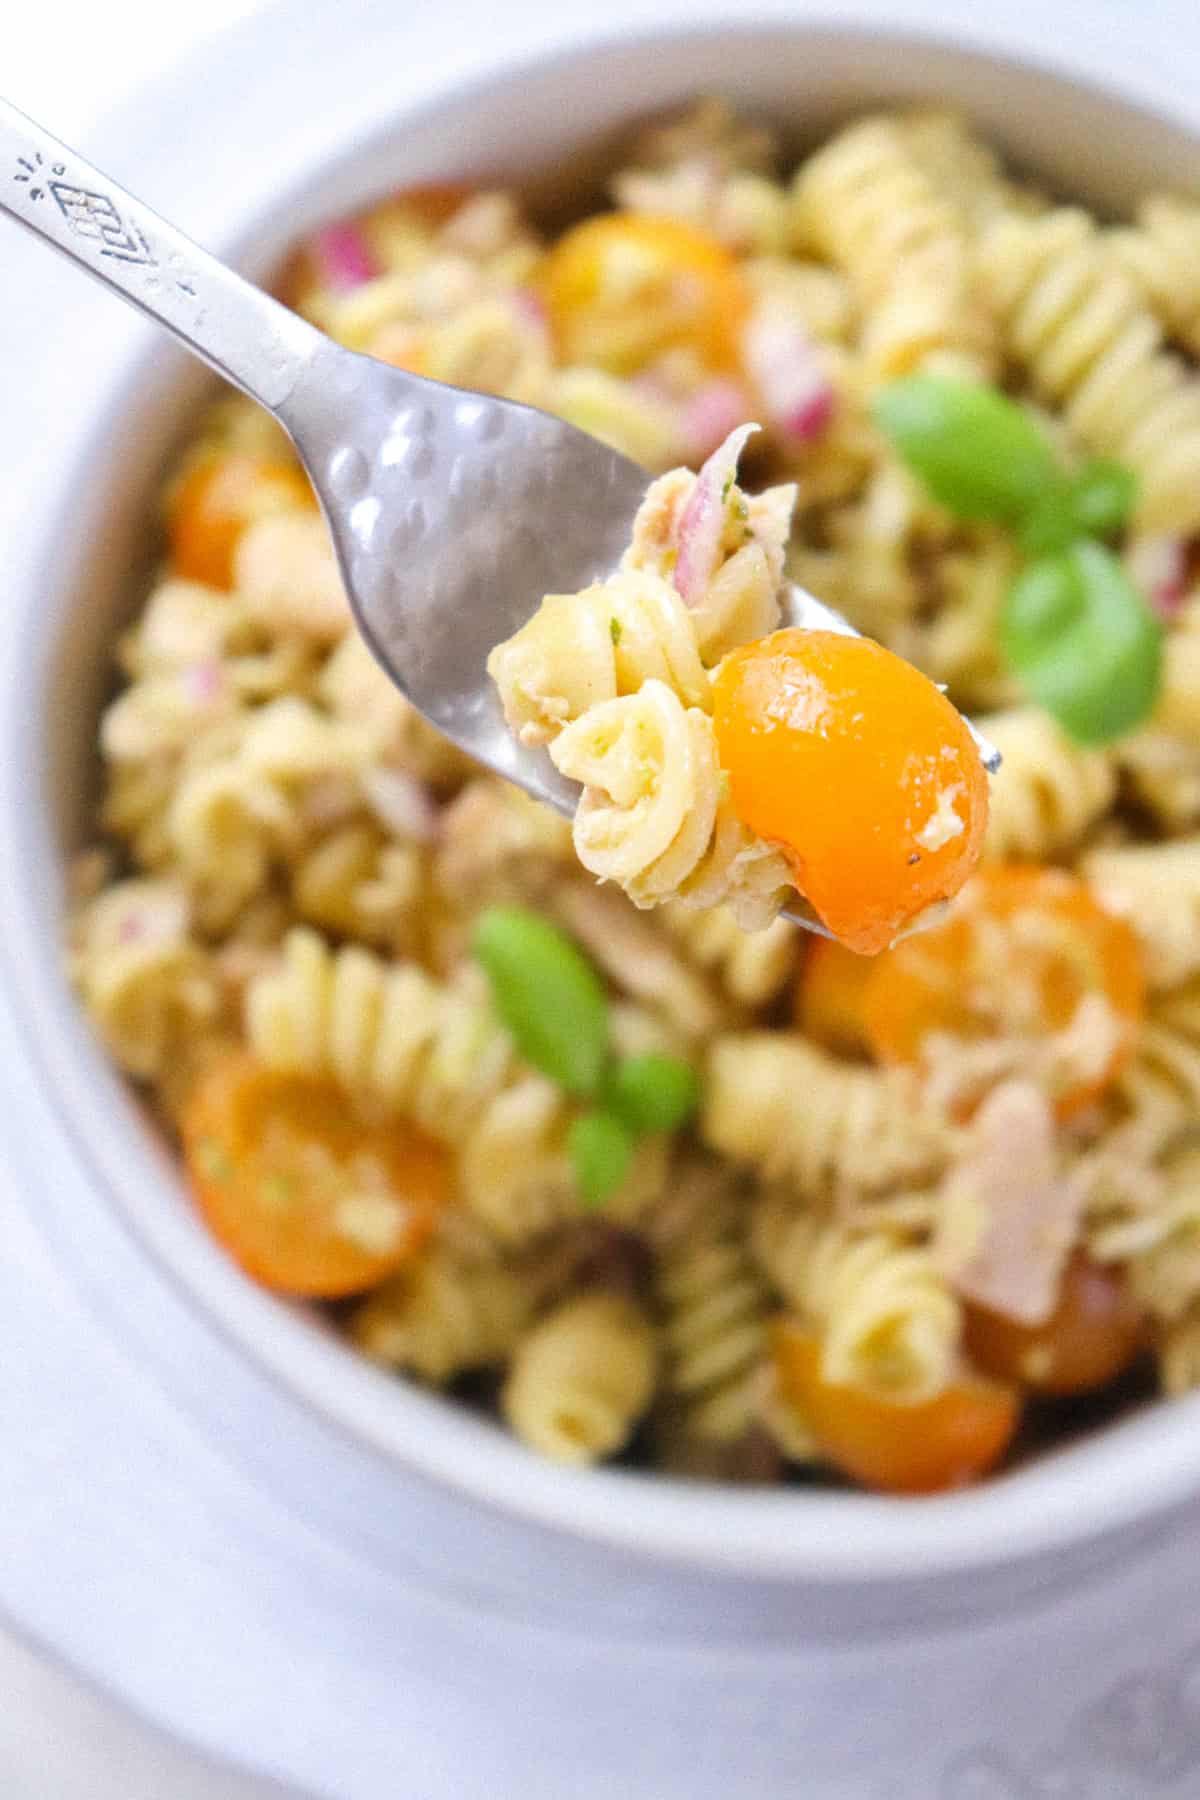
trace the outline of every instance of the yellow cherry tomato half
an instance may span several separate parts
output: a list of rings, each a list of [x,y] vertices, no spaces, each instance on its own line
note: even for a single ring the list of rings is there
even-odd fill
[[[1034,1037],[1062,1031],[1088,993],[1102,998],[1125,1029],[1118,1033],[1105,1066],[1091,1079],[1074,1084],[1056,1096],[1056,1115],[1066,1120],[1087,1106],[1108,1086],[1127,1060],[1146,1000],[1140,942],[1127,922],[1107,912],[1082,881],[1063,870],[1032,865],[993,865],[980,869],[944,922],[898,945],[877,964],[862,1003],[866,1037],[879,1059],[897,1064],[918,1062],[925,1038],[934,1031],[974,1041],[998,1034]]]
[[[615,374],[631,374],[671,349],[686,348],[694,351],[708,368],[726,368],[736,360],[738,334],[748,309],[748,297],[735,259],[717,239],[677,219],[622,211],[589,219],[565,232],[543,262],[537,284],[545,302],[556,347],[563,362],[593,364]]]
[[[802,1032],[837,1053],[852,1056],[871,1052],[864,1023],[865,994],[876,967],[876,960],[861,956],[832,939],[813,937],[809,942],[797,979],[793,1010],[795,1023]]]
[[[300,468],[277,459],[239,451],[202,455],[187,469],[170,494],[167,507],[167,531],[170,561],[174,574],[226,591],[232,586],[234,553],[242,531],[255,520],[274,513],[316,506],[310,485]]]
[[[1084,1393],[1105,1387],[1122,1373],[1136,1357],[1143,1342],[1143,1314],[1120,1271],[1101,1266],[1079,1252],[1066,1265],[1055,1310],[1045,1322],[1031,1327],[979,1306],[969,1307],[966,1314],[965,1345],[974,1365],[989,1375],[1042,1394],[1062,1396]]]
[[[795,1406],[822,1451],[837,1469],[867,1487],[893,1494],[930,1494],[959,1487],[985,1474],[999,1462],[1011,1442],[1020,1418],[1020,1400],[1015,1388],[968,1377],[929,1400],[903,1405],[861,1388],[831,1384],[821,1374],[820,1347],[816,1337],[788,1319],[774,1327],[773,1354],[780,1390]]]
[[[182,1123],[185,1164],[197,1205],[214,1236],[247,1273],[268,1288],[296,1296],[334,1298],[367,1289],[403,1265],[426,1239],[451,1184],[447,1154],[409,1125],[369,1126],[356,1119],[342,1091],[332,1081],[264,1069],[249,1056],[237,1052],[216,1065],[202,1079],[186,1107]]]
[[[783,630],[734,651],[721,663],[714,681],[714,719],[719,759],[729,778],[734,809],[750,830],[780,847],[792,866],[795,882],[829,930],[851,949],[870,956],[884,949],[926,908],[959,892],[979,858],[987,819],[987,776],[965,721],[935,685],[911,665],[869,639],[796,628]]]

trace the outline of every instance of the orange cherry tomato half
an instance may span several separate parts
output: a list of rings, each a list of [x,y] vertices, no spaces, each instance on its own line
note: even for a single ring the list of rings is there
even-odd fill
[[[876,967],[874,960],[858,955],[833,939],[811,938],[798,975],[794,1004],[794,1021],[802,1032],[833,1051],[852,1056],[871,1052],[864,1024],[864,1003],[867,987]]]
[[[444,182],[418,185],[399,190],[387,204],[431,229],[435,229],[447,223],[473,193],[473,189],[465,183]]]
[[[719,759],[729,777],[734,810],[753,832],[779,846],[792,865],[796,885],[835,936],[860,954],[877,954],[930,905],[957,894],[978,860],[988,817],[987,775],[964,719],[933,683],[911,665],[867,638],[788,628],[734,651],[721,663],[714,681],[714,719]]]
[[[998,865],[981,868],[945,922],[902,943],[877,965],[863,1002],[867,1037],[878,1058],[899,1064],[918,1061],[926,1035],[936,1031],[975,1040],[995,1034],[1048,1035],[1064,1029],[1087,994],[1100,995],[1128,1028],[1120,1033],[1107,1066],[1096,1077],[1055,1097],[1057,1115],[1066,1120],[1093,1101],[1125,1064],[1144,1006],[1144,975],[1140,943],[1129,924],[1106,911],[1083,882],[1063,870],[1030,865]]]
[[[242,531],[256,519],[279,512],[314,507],[316,503],[308,482],[299,467],[271,458],[241,451],[203,455],[188,468],[170,495],[167,510],[167,529],[170,559],[174,574],[226,591],[232,586],[234,552]]]
[[[1054,1313],[1040,1325],[1027,1326],[977,1305],[966,1310],[965,1346],[974,1364],[989,1375],[1043,1394],[1063,1396],[1088,1392],[1108,1385],[1132,1363],[1143,1343],[1143,1315],[1120,1271],[1099,1265],[1080,1252],[1066,1265]]]
[[[872,1489],[895,1494],[930,1494],[959,1487],[985,1474],[999,1462],[1011,1442],[1020,1418],[1020,1398],[1014,1388],[968,1377],[928,1401],[902,1405],[860,1388],[830,1384],[821,1375],[819,1342],[793,1321],[783,1320],[774,1327],[773,1354],[781,1391],[793,1402],[823,1452],[840,1471]]]
[[[450,1186],[448,1155],[410,1126],[367,1126],[354,1116],[341,1089],[327,1080],[267,1070],[240,1052],[217,1064],[199,1083],[185,1110],[182,1127],[185,1163],[196,1202],[214,1236],[247,1273],[268,1288],[296,1296],[334,1298],[368,1289],[406,1262],[426,1239]]]
[[[666,351],[683,347],[695,351],[709,368],[724,368],[735,362],[738,332],[748,309],[748,297],[735,259],[716,238],[673,218],[626,212],[591,218],[567,231],[545,258],[538,279],[559,354],[568,363],[591,363],[619,375],[632,373]]]

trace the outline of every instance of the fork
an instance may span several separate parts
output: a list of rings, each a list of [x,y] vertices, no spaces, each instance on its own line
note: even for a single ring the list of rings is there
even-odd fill
[[[542,801],[573,817],[581,790],[510,733],[485,665],[490,651],[525,623],[545,593],[579,591],[616,568],[649,479],[644,469],[575,427],[526,405],[421,378],[339,345],[215,258],[27,117],[0,98],[0,208],[149,316],[280,422],[296,448],[324,511],[357,626],[387,674],[425,718],[470,756]],[[794,586],[788,592],[784,624],[852,632],[847,620]],[[789,917],[825,935],[816,919],[799,903]],[[976,733],[984,763],[992,772],[1000,755]]]

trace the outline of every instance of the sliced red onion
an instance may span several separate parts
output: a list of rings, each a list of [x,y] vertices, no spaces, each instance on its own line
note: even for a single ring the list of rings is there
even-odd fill
[[[308,247],[321,279],[337,292],[347,292],[375,278],[379,269],[366,241],[358,227],[347,223],[338,223],[324,227],[312,235]]]
[[[526,287],[521,287],[514,290],[511,297],[514,309],[519,317],[527,324],[542,330],[547,328],[549,321],[548,307],[542,297],[536,290]]]
[[[1128,573],[1160,618],[1169,620],[1175,617],[1186,596],[1188,567],[1185,541],[1178,538],[1163,536],[1136,538],[1128,548],[1125,560]]]
[[[399,838],[422,843],[433,842],[439,834],[440,816],[438,805],[424,783],[407,772],[383,768],[373,768],[364,775],[363,784],[368,803],[382,825]]]
[[[122,894],[115,921],[112,938],[120,945],[144,944],[147,948],[171,943],[183,937],[187,929],[187,906],[181,894],[151,882],[135,882]]]
[[[690,497],[680,517],[676,542],[677,557],[672,579],[677,590],[688,606],[699,603],[717,567],[725,525],[725,504],[728,488],[736,477],[738,460],[749,437],[762,428],[755,423],[746,423],[734,430],[703,464]]]
[[[752,407],[745,390],[736,382],[728,379],[714,379],[700,388],[684,408],[680,427],[684,450],[688,460],[693,462],[705,460],[739,424],[746,419]]]
[[[836,406],[835,392],[814,345],[800,324],[780,313],[764,309],[751,317],[743,336],[743,356],[773,427],[793,442],[809,442],[821,435],[831,422]]]
[[[202,705],[215,700],[223,691],[226,685],[224,671],[220,663],[213,659],[209,659],[191,666],[184,673],[185,688],[191,699]]]

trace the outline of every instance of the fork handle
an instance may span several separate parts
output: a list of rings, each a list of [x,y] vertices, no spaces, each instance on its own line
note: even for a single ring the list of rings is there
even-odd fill
[[[319,332],[209,254],[52,135],[0,98],[0,208],[163,326],[234,385],[274,413],[284,409],[304,372],[327,341]]]

